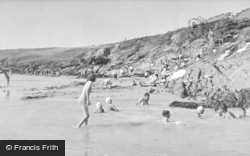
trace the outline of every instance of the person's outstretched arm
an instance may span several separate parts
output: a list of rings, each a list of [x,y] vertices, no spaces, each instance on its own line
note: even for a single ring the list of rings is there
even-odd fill
[[[136,105],[142,102],[143,98],[140,98],[136,104]]]
[[[113,103],[112,105],[115,110],[115,111],[119,111],[115,106]]]

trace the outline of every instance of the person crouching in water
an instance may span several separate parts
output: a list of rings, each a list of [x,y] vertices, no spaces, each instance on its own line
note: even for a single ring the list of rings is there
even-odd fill
[[[114,106],[116,105],[112,104],[112,99],[108,97],[105,99],[105,101],[108,105],[107,111],[114,111],[118,112],[119,110]]]
[[[106,89],[106,88],[110,89],[112,84],[111,79],[104,79],[102,85],[102,89]]]
[[[97,111],[94,113],[104,113],[104,110],[101,103],[99,102],[97,103],[96,104]]]
[[[137,104],[144,105],[149,105],[148,101],[149,103],[149,97],[150,97],[149,93],[145,93],[143,98],[140,98],[136,104],[137,106]]]
[[[227,110],[227,108],[226,104],[222,104],[219,108],[218,112],[217,112],[219,116],[222,116],[224,118],[228,118],[229,119],[234,118],[232,119],[236,118],[234,114],[231,112]]]
[[[163,110],[162,115],[166,118],[166,122],[170,122],[169,121],[171,115],[169,110]]]
[[[97,81],[96,80],[96,78],[93,71],[90,71],[90,73],[87,78],[87,82],[85,84],[81,94],[78,100],[78,102],[82,108],[83,112],[85,115],[81,120],[78,125],[77,128],[80,128],[84,122],[86,126],[88,124],[89,114],[88,106],[92,105],[91,104],[90,97],[90,93],[92,89],[93,82]]]

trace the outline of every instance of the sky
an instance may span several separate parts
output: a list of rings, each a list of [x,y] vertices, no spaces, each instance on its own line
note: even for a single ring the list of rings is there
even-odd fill
[[[181,27],[188,26],[188,22],[191,18],[195,18],[201,16],[205,19],[222,13],[233,12],[234,14],[246,8],[250,7],[250,0],[172,0],[109,0],[21,0],[0,0],[0,49],[34,48],[53,47],[80,47],[118,42],[139,37],[148,36],[165,33],[169,31],[177,29]]]

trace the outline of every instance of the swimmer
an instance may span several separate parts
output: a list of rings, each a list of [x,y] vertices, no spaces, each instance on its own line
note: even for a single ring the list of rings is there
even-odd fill
[[[96,78],[93,72],[94,71],[90,71],[90,74],[88,75],[86,84],[85,84],[81,94],[78,100],[79,105],[80,104],[85,115],[81,120],[78,125],[77,128],[80,128],[81,127],[84,122],[86,126],[88,124],[89,114],[88,106],[92,105],[91,104],[90,97],[90,91],[91,93],[93,83],[96,81]]]
[[[143,98],[140,98],[136,104],[137,106],[137,104],[144,105],[149,105],[148,101],[149,103],[149,97],[150,97],[149,93],[145,93]]]
[[[197,112],[196,112],[199,118],[200,117],[202,116],[200,115],[204,113],[204,107],[203,106],[199,106],[197,109]]]
[[[112,84],[111,79],[104,79],[102,85],[103,90],[104,89],[109,88],[110,89]]]
[[[169,121],[171,115],[169,110],[163,110],[162,115],[166,118],[166,122],[170,122]]]
[[[101,103],[99,101],[97,104],[96,102],[97,111],[94,113],[104,113],[104,110]]]
[[[232,119],[236,118],[234,114],[231,112],[227,110],[227,106],[224,104],[222,104],[219,109],[218,111],[220,112],[218,112],[220,117],[221,115],[224,119],[225,118],[229,119],[234,118]]]
[[[112,99],[108,97],[105,99],[105,101],[108,105],[107,111],[114,111],[118,112],[119,110],[114,106],[116,105],[112,104]]]

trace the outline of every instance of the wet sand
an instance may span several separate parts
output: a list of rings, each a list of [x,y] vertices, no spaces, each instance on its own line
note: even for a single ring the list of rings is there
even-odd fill
[[[66,140],[66,156],[77,156],[82,155],[86,156],[105,155],[109,156],[146,155],[190,155],[194,156],[225,155],[225,156],[246,155],[250,154],[249,144],[250,140],[249,132],[250,128],[250,116],[240,119],[230,120],[219,118],[214,115],[214,111],[210,109],[206,109],[202,118],[197,118],[194,110],[175,108],[169,108],[168,105],[175,100],[181,100],[176,96],[162,92],[150,94],[150,106],[136,106],[135,103],[150,87],[126,87],[132,83],[132,78],[122,78],[117,80],[113,80],[113,85],[119,85],[123,87],[103,90],[101,88],[102,79],[97,79],[91,95],[91,100],[89,125],[78,129],[73,129],[82,117],[82,111],[76,99],[80,96],[82,86],[72,87],[56,90],[54,96],[42,99],[20,100],[25,94],[32,92],[28,89],[35,88],[46,92],[45,87],[66,85],[73,81],[86,81],[83,79],[76,79],[73,77],[52,77],[32,76],[12,75],[9,92],[4,88],[0,88],[0,139],[61,139]],[[106,97],[111,97],[114,103],[121,112],[111,112],[100,114],[94,113],[96,103],[101,102],[106,110],[107,106],[104,101]],[[163,109],[169,109],[171,113],[170,123],[163,123],[161,114]],[[6,80],[1,75],[0,84],[2,87],[6,84]],[[240,109],[230,109],[238,116]],[[133,78],[137,82],[140,78]],[[161,91],[160,87],[155,89]],[[250,111],[246,110],[249,116]]]

